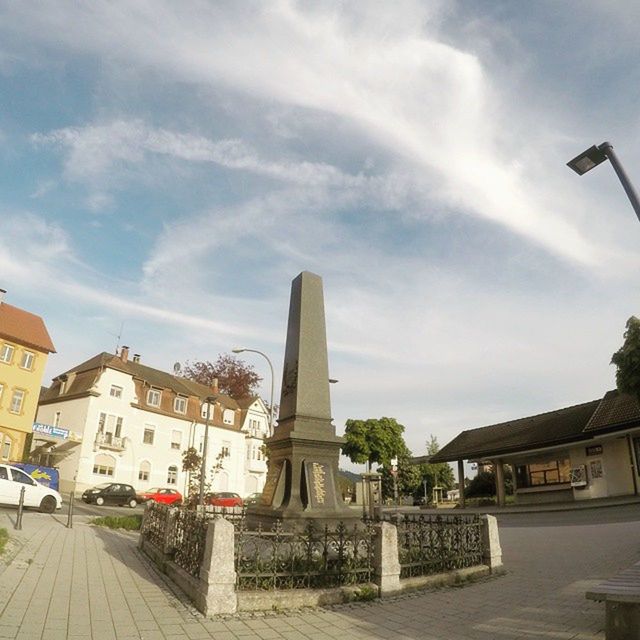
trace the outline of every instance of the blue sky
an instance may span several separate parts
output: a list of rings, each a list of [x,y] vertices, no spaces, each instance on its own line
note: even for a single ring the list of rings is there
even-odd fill
[[[393,416],[405,425],[408,444],[419,455],[432,433],[444,444],[462,430],[594,399],[615,384],[610,355],[620,345],[626,317],[640,313],[640,225],[608,164],[579,179],[564,163],[590,145],[610,139],[633,178],[640,184],[639,42],[634,33],[640,10],[633,2],[367,2],[172,3],[155,2],[0,3],[0,286],[8,290],[6,301],[43,315],[59,352],[50,358],[47,379],[103,350],[112,350],[122,322],[123,341],[149,365],[170,371],[174,361],[212,358],[237,346],[259,349],[273,357],[279,387],[291,279],[305,268],[324,277],[331,376],[341,381],[332,387],[333,412],[339,432],[347,418]],[[266,376],[265,362],[250,361]]]

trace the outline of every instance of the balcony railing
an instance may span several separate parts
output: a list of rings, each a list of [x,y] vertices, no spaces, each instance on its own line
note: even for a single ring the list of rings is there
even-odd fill
[[[125,449],[124,438],[116,436],[111,433],[107,432],[108,433],[98,433],[96,437],[96,444],[101,447],[114,450],[121,451]]]

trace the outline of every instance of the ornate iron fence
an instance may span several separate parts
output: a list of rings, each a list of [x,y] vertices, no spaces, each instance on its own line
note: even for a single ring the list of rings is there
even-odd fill
[[[224,507],[209,505],[205,507],[205,511],[208,517],[221,516],[233,523],[235,527],[244,522],[246,515],[246,507]]]
[[[480,515],[452,516],[430,515],[405,515],[399,518],[387,518],[398,528],[398,538],[399,558],[401,566],[401,578],[428,575],[482,564],[483,552]]]
[[[208,523],[207,515],[179,507],[175,513],[172,530],[169,534],[169,541],[174,562],[194,577],[198,577],[204,554]]]
[[[371,524],[360,524],[351,528],[342,523],[332,528],[328,526],[317,527],[310,523],[302,530],[284,531],[279,521],[270,531],[260,529],[250,531],[239,525],[235,533],[235,561],[238,590],[263,590],[321,588],[370,582],[373,574],[374,530]]]
[[[164,545],[165,535],[168,518],[168,514],[169,506],[156,503],[151,503],[146,506],[142,532],[143,537],[156,547],[162,549]]]

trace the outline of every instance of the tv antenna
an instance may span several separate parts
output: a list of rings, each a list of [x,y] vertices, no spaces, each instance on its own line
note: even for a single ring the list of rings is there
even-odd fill
[[[115,354],[117,355],[120,347],[120,343],[123,332],[124,322],[122,320],[118,334],[115,334],[111,332],[106,332],[110,335],[116,337],[117,341],[116,340]]]

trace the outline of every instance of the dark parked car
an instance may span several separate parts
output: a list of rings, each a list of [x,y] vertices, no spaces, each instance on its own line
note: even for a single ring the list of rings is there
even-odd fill
[[[259,504],[262,495],[261,491],[256,493],[251,493],[248,497],[244,499],[244,505],[247,506],[255,505]]]
[[[85,491],[82,496],[82,500],[87,503],[94,503],[99,506],[106,505],[115,505],[122,506],[127,505],[132,508],[136,507],[138,503],[137,495],[133,487],[127,484],[115,483],[103,483]]]

